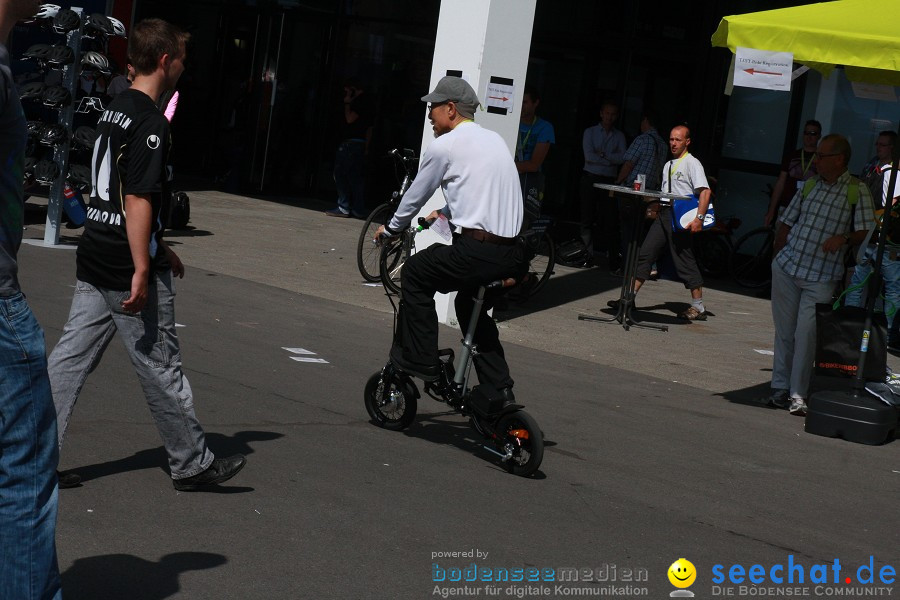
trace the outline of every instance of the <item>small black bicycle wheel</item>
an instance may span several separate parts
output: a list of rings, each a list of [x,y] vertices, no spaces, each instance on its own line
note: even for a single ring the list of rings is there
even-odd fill
[[[542,462],[544,446],[543,433],[534,418],[523,410],[518,410],[502,416],[495,430],[499,438],[495,441],[500,452],[505,453],[511,452],[512,456],[505,464],[509,472],[524,477],[530,476],[538,469]]]
[[[767,287],[771,282],[771,265],[773,257],[774,229],[767,227],[760,227],[749,232],[743,236],[735,243],[730,262],[731,274],[735,282],[743,287],[754,289]]]
[[[409,382],[395,377],[386,382],[382,380],[382,372],[376,372],[367,381],[364,392],[364,400],[366,409],[375,424],[388,430],[397,431],[407,428],[413,422],[417,409],[416,392],[414,386]],[[385,394],[385,385],[387,389]]]
[[[362,276],[367,282],[379,282],[379,265],[380,247],[374,242],[374,236],[379,226],[386,224],[394,214],[394,206],[388,203],[383,203],[371,211],[364,223],[358,240],[357,255],[358,268]]]

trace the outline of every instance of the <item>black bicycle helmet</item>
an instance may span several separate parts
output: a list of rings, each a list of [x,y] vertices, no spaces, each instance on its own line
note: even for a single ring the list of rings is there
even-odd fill
[[[74,141],[79,145],[89,149],[94,147],[96,136],[96,131],[91,126],[83,125],[75,129],[73,136]]]
[[[41,97],[42,103],[46,106],[56,109],[61,109],[67,106],[71,103],[71,95],[68,90],[61,86],[52,86],[45,89]]]
[[[47,44],[34,44],[27,49],[23,54],[21,60],[35,59],[38,60],[47,60],[52,47]]]
[[[45,90],[45,84],[42,82],[34,81],[26,84],[20,88],[20,100],[37,100],[41,98]]]
[[[94,51],[86,51],[83,56],[81,62],[84,67],[96,70],[104,74],[111,74],[111,69],[108,58],[101,53]]]
[[[53,68],[58,68],[74,63],[74,51],[69,46],[62,44],[58,44],[51,47],[46,60]]]
[[[60,9],[54,17],[52,27],[57,33],[64,34],[79,28],[81,24],[81,21],[79,15],[71,9]]]
[[[58,124],[48,124],[42,129],[39,142],[44,145],[53,146],[68,140],[68,131],[65,126]]]
[[[49,184],[56,180],[60,173],[59,166],[54,161],[45,159],[36,163],[34,170],[35,181],[44,184]]]
[[[70,164],[69,167],[68,180],[76,187],[82,188],[91,184],[91,175],[89,167],[79,164]]]
[[[94,37],[97,35],[113,35],[114,32],[112,24],[106,16],[100,13],[93,13],[85,19],[84,30],[84,35],[88,37]]]
[[[39,137],[41,132],[45,125],[44,123],[38,120],[29,120],[26,122],[27,132],[28,136],[34,138]]]

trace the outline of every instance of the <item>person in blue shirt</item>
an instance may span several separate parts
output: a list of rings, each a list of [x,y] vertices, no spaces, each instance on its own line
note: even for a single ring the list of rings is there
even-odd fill
[[[551,144],[555,143],[554,125],[536,115],[541,100],[540,94],[536,87],[527,83],[524,87],[516,149],[515,162],[522,186],[523,199],[525,204],[526,217],[523,229],[527,228],[529,221],[540,216],[540,206],[544,190],[544,175],[542,171],[542,165],[548,154]]]

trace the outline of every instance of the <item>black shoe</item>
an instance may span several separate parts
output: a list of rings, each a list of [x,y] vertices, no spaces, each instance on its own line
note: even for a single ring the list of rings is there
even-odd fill
[[[63,472],[57,471],[58,483],[59,489],[67,489],[80,486],[82,479],[78,474],[71,472]]]
[[[215,459],[211,465],[205,470],[198,474],[187,478],[173,480],[173,484],[176,490],[181,491],[197,491],[209,486],[217,485],[230,479],[238,473],[243,468],[246,463],[246,458],[242,455],[238,454],[227,458],[219,459]]]
[[[505,387],[500,391],[503,398],[503,407],[516,403],[515,398],[513,391],[511,387]]]

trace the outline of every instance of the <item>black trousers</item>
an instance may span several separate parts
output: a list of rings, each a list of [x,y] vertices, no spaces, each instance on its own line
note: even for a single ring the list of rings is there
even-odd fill
[[[597,175],[584,171],[580,183],[580,225],[581,237],[589,253],[595,250],[608,250],[611,262],[616,263],[620,250],[620,244],[618,202],[613,198],[609,197],[609,192],[592,187],[594,183],[614,184],[615,177]],[[594,228],[596,222],[597,236]]]
[[[660,256],[667,247],[670,251],[677,274],[688,290],[702,287],[703,280],[692,249],[692,233],[685,231],[672,231],[672,211],[670,207],[660,209],[658,218],[653,221],[641,246],[636,273],[636,278],[643,281],[649,278],[652,265]]]
[[[401,278],[401,303],[392,357],[398,354],[405,364],[427,370],[438,363],[438,322],[434,299],[435,292],[447,293],[458,290],[455,306],[460,327],[464,332],[468,327],[479,286],[503,278],[524,275],[527,265],[524,260],[524,244],[500,245],[457,236],[452,245],[436,244],[411,256],[403,268]],[[480,383],[493,385],[497,390],[513,385],[495,323],[487,314],[500,292],[487,292],[474,336],[478,352],[474,364]]]

